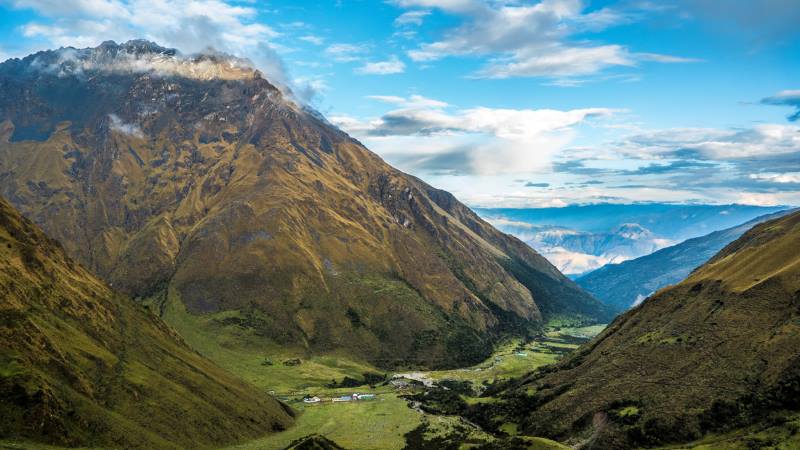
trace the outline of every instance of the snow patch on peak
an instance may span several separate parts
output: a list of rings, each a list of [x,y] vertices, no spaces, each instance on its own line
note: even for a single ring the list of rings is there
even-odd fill
[[[119,45],[109,40],[94,48],[77,49],[70,47],[37,53],[29,64],[31,70],[53,74],[60,77],[73,76],[82,77],[95,72],[126,74],[150,73],[156,76],[175,76],[202,80],[221,79],[228,80],[261,78],[260,72],[255,69],[250,61],[210,49],[202,53],[191,55],[183,55],[175,49],[166,48],[152,42],[141,40],[134,40]]]
[[[630,239],[636,240],[647,239],[651,239],[653,236],[652,232],[637,223],[624,223],[615,230],[615,234]]]

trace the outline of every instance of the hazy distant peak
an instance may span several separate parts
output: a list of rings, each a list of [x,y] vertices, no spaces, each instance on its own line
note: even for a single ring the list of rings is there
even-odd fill
[[[222,79],[226,80],[259,78],[262,74],[255,69],[250,61],[210,49],[198,54],[184,55],[175,49],[163,47],[153,42],[142,40],[132,40],[118,45],[113,41],[107,41],[94,48],[77,49],[70,47],[49,51],[40,52],[27,59],[31,58],[28,66],[30,70],[54,74],[61,77],[72,76],[83,77],[95,72],[114,73],[151,73],[157,76],[176,76],[201,80]]]
[[[639,239],[652,237],[652,232],[644,227],[637,223],[623,223],[616,229],[615,233],[623,237],[634,240]]]

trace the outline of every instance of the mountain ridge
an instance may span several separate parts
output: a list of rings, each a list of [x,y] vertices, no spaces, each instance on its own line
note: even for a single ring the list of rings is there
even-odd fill
[[[514,421],[525,434],[540,435],[567,441],[583,448],[640,448],[695,441],[710,432],[728,432],[757,423],[766,427],[788,424],[800,409],[800,361],[795,350],[800,346],[800,252],[800,212],[796,212],[757,225],[729,244],[680,284],[664,289],[616,319],[599,336],[557,364],[501,387],[502,405],[487,406],[484,415]]]
[[[299,106],[255,71],[252,77],[202,79],[158,72],[168,58],[183,58],[158,50],[157,66],[125,63],[136,70],[123,73],[82,68],[80,76],[28,68],[43,54],[0,65],[0,82],[4,91],[23,94],[0,99],[0,192],[63,243],[68,252],[122,291],[155,303],[157,310],[181,311],[212,323],[206,334],[251,334],[264,341],[311,351],[342,349],[372,362],[396,359],[394,364],[461,365],[481,360],[502,336],[532,334],[544,321],[540,305],[551,315],[566,312],[591,320],[607,320],[612,313],[520,241],[497,231],[450,195],[393,168],[349,136]],[[101,52],[130,55],[124,44],[114,52],[104,47]],[[60,52],[44,53],[57,63]],[[81,51],[88,60],[97,49]]]
[[[690,239],[672,246],[661,249],[644,256],[617,264],[609,264],[576,279],[575,281],[602,301],[618,310],[623,311],[664,287],[681,281],[717,253],[725,246],[759,223],[788,214],[792,210],[787,210],[764,215],[737,226],[723,230],[716,231],[704,236]]]
[[[261,391],[239,380],[190,349],[174,331],[139,305],[115,293],[65,254],[60,245],[46,237],[36,226],[18,214],[4,199],[0,198],[0,350],[0,437],[30,440],[65,446],[164,448],[209,447],[234,443],[284,429],[293,423],[293,412]]]

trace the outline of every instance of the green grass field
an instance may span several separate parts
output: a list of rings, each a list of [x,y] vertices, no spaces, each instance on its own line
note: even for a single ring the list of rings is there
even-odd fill
[[[301,403],[290,403],[300,414],[294,427],[284,432],[231,448],[240,450],[259,449],[282,449],[294,440],[312,433],[323,435],[348,449],[402,448],[404,444],[403,435],[415,428],[421,423],[421,414],[407,407],[406,401],[390,393],[377,396],[375,400],[346,403],[325,403],[313,405],[305,405]]]
[[[278,351],[271,353],[262,351],[253,353],[248,361],[237,358],[218,346],[206,346],[207,356],[259,386],[279,393],[293,391],[287,402],[300,413],[294,426],[286,431],[237,446],[232,449],[281,449],[296,439],[314,433],[323,435],[347,449],[389,449],[402,448],[405,442],[403,435],[424,423],[428,425],[426,437],[449,434],[455,427],[471,429],[460,417],[428,415],[414,410],[389,386],[331,389],[324,386],[333,378],[340,379],[345,375],[357,377],[365,371],[380,372],[369,365],[331,356],[312,357],[297,366],[283,366],[280,361],[293,355]],[[603,325],[549,332],[544,339],[526,343],[517,340],[501,345],[489,359],[473,367],[453,370],[415,372],[434,381],[453,380],[471,381],[474,385],[523,375],[537,368],[557,361],[561,354],[551,349],[558,348],[568,351],[577,347],[570,337],[595,334],[602,330]],[[346,403],[325,402],[313,405],[302,404],[301,397],[305,394],[327,398],[352,392],[373,393],[377,395],[375,400]],[[494,437],[474,428],[470,433],[470,440],[490,442]],[[532,448],[561,448],[551,440],[530,441]],[[492,398],[466,397],[468,403],[491,402]],[[274,361],[272,366],[261,366],[265,357]]]

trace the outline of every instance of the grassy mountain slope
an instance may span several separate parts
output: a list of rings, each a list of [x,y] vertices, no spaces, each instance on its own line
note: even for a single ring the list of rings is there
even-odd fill
[[[313,112],[300,108],[255,71],[219,55],[189,58],[147,42],[134,41],[120,45],[105,43],[96,49],[44,52],[0,65],[2,91],[21,94],[0,97],[0,190],[18,208],[64,244],[66,251],[125,293],[150,298],[161,311],[182,311],[179,320],[203,325],[206,336],[247,334],[253,345],[284,345],[316,352],[341,350],[383,366],[405,365],[454,366],[482,360],[500,336],[529,333],[542,323],[542,310],[606,319],[610,312],[518,239],[500,233],[451,196],[395,169]],[[132,59],[141,70],[118,69]]]
[[[662,291],[615,320],[601,335],[555,366],[509,384],[504,391],[505,402],[491,408],[489,416],[515,421],[526,434],[547,436],[594,448],[624,448],[692,441],[709,432],[720,433],[751,424],[775,426],[795,420],[800,403],[800,293],[800,213],[795,213],[756,226],[725,248],[683,282]]]
[[[701,237],[690,239],[673,246],[662,249],[648,255],[618,264],[608,264],[575,280],[579,285],[591,293],[598,299],[618,311],[624,311],[663,287],[682,281],[693,270],[707,261],[728,244],[759,223],[785,215],[788,211],[765,215],[728,229],[717,231]]]
[[[35,225],[23,218],[4,200],[0,199],[0,418],[0,438],[27,439],[59,445],[138,448],[191,448],[219,446],[283,429],[293,422],[290,412],[275,400],[233,377],[193,351],[162,322],[128,299],[114,293],[103,283],[67,257],[60,246],[43,235]]]

